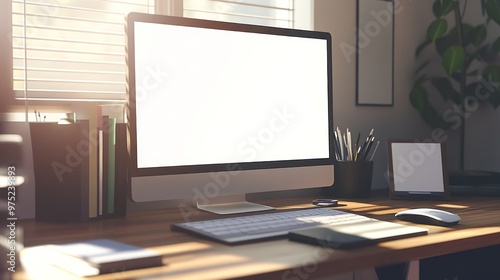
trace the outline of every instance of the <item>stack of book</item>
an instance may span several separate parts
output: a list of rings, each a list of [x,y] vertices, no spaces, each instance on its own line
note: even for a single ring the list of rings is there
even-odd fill
[[[124,106],[103,105],[98,107],[97,121],[89,120],[78,120],[74,123],[64,125],[46,122],[30,123],[30,130],[32,142],[35,179],[35,219],[52,222],[73,222],[105,217],[125,216],[128,184],[128,154],[126,144],[126,127],[124,115]]]
[[[92,201],[94,213],[96,217],[116,216],[125,215],[127,192],[127,167],[126,128],[123,106],[115,105],[102,105],[98,106],[97,117],[97,139],[97,182],[93,190]]]
[[[119,272],[136,269],[155,267],[163,265],[162,255],[155,251],[109,239],[95,239],[61,244],[52,244],[42,245],[26,248],[21,251],[20,257],[24,267],[28,274],[41,275],[49,275],[64,279],[71,278],[71,275],[67,275],[65,271],[71,273],[76,276],[83,277],[94,276],[107,273]]]

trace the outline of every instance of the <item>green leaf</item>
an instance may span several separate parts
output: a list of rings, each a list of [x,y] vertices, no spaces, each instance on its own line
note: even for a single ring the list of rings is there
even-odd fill
[[[445,101],[451,100],[456,103],[461,100],[460,99],[460,95],[454,88],[449,78],[443,77],[435,77],[431,79],[432,86],[433,85]]]
[[[500,67],[499,65],[495,65],[491,64],[485,67],[482,74],[483,78],[489,83],[491,83],[494,85],[492,86],[499,87],[500,85]]]
[[[500,51],[500,37],[496,39],[492,44],[492,51],[494,55],[498,55],[498,54]]]
[[[474,82],[467,85],[466,86],[465,91],[465,95],[468,96],[476,96],[477,93],[475,92],[478,91],[483,90],[483,86],[478,82]]]
[[[442,57],[443,56],[445,51],[450,47],[458,44],[458,40],[454,41],[448,34],[448,36],[442,37],[438,39],[435,43],[436,52]]]
[[[479,69],[476,69],[472,71],[467,73],[468,76],[475,77],[478,75],[479,71]]]
[[[419,74],[430,62],[429,60],[427,61],[426,61],[421,65],[419,66],[415,72],[415,74]]]
[[[486,10],[489,17],[490,18],[498,24],[500,25],[500,0],[488,0],[486,3]]]
[[[471,25],[466,23],[463,23],[462,26],[462,30],[464,39],[463,46],[473,43],[473,39],[472,41],[473,36],[471,35],[474,29],[475,28]],[[457,37],[458,35],[458,28],[457,30]],[[458,42],[458,39],[457,40]]]
[[[436,0],[433,5],[433,12],[436,18],[439,18],[444,16],[453,11],[456,7],[456,2],[453,0]]]
[[[438,114],[434,107],[429,104],[426,105],[421,111],[421,116],[425,123],[432,127],[433,128],[437,128],[448,129],[451,125],[444,121],[442,117]]]
[[[484,80],[480,82],[476,82],[467,86],[467,95],[479,97],[482,101],[486,98],[487,103],[488,101],[496,110],[500,105],[500,92],[499,88],[491,85],[486,85]]]
[[[471,25],[466,23],[462,23],[462,27],[463,43],[462,41],[463,46],[467,46],[469,44],[473,43],[473,33],[474,27]],[[451,41],[455,43],[456,44],[460,44],[459,37],[458,27],[456,25],[450,32],[450,37],[452,37]]]
[[[460,44],[458,29],[456,26],[452,28],[448,34],[438,39],[435,43],[436,47],[436,51],[438,52],[440,56],[443,56],[445,51],[452,46],[456,45],[460,45]],[[472,25],[467,24],[463,24],[462,26],[463,40],[463,46],[465,46],[473,41],[471,41],[471,37],[470,35],[473,29]]]
[[[427,34],[431,41],[434,42],[438,39],[442,37],[447,31],[448,27],[448,23],[446,19],[442,18],[441,18],[434,20],[429,26],[427,30]]]
[[[469,60],[467,63],[470,64],[475,60],[479,61],[481,63],[485,63],[483,62],[491,60],[491,54],[489,51],[489,46],[487,45],[485,45],[480,48],[479,48],[473,53],[468,56]]]
[[[428,77],[425,75],[417,77],[413,85],[413,87],[420,86],[426,81],[428,80]]]
[[[457,26],[454,26],[447,35],[439,39],[435,43],[436,47],[436,51],[443,57],[445,51],[449,48],[454,45],[460,45],[459,35]],[[463,46],[467,46],[468,44],[472,43],[472,38],[471,33],[474,28],[470,24],[462,24],[463,42],[462,41]]]
[[[415,53],[415,57],[418,57],[425,47],[432,43],[433,42],[429,39],[425,39],[427,40],[422,43],[422,44],[418,46]]]
[[[476,47],[482,44],[485,40],[487,36],[487,30],[485,25],[480,25],[476,27],[470,32],[471,39],[470,40],[475,47],[476,45]]]
[[[463,48],[460,46],[456,45],[451,47],[446,50],[443,56],[443,66],[446,72],[450,75],[451,75],[459,70],[463,67],[465,60],[465,52]]]
[[[428,101],[427,92],[425,88],[420,85],[415,85],[411,91],[410,94],[410,102],[414,108],[421,112],[426,105],[427,107]]]
[[[491,91],[491,95],[490,95],[488,100],[492,106],[496,109],[500,106],[500,90],[497,88],[496,87],[492,93]]]

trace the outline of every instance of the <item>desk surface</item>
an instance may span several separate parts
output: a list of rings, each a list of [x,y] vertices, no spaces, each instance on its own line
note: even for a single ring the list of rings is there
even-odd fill
[[[420,259],[497,244],[500,244],[500,207],[499,198],[475,197],[454,197],[448,201],[415,201],[382,199],[340,200],[338,209],[349,211],[384,220],[407,224],[394,218],[395,213],[408,208],[429,207],[446,210],[459,214],[462,218],[460,224],[450,228],[424,225],[429,229],[429,235],[385,242],[372,246],[349,250],[337,250],[313,246],[289,241],[284,239],[234,246],[228,246],[183,233],[170,231],[170,224],[185,221],[178,209],[152,210],[128,213],[126,217],[82,223],[66,224],[43,223],[32,220],[21,221],[25,247],[51,243],[60,243],[99,238],[108,238],[156,250],[163,254],[165,266],[98,276],[90,279],[165,279],[185,279],[242,278],[259,275],[258,279],[304,279],[304,276],[319,276],[336,274],[371,267]],[[284,210],[310,207],[311,197],[263,201],[268,205]],[[191,210],[190,221],[221,217],[213,214]],[[30,269],[26,266],[25,271],[14,273],[14,279],[37,279],[32,275],[26,275]],[[43,279],[59,279],[44,274]],[[55,269],[53,273],[64,273]]]

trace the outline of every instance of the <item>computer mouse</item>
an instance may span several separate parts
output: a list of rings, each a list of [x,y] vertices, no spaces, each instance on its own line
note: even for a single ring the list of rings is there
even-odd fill
[[[401,211],[395,214],[395,217],[400,220],[414,223],[435,225],[442,226],[450,226],[458,224],[461,219],[459,215],[449,212],[443,210],[427,208],[415,208],[417,209],[412,209]]]

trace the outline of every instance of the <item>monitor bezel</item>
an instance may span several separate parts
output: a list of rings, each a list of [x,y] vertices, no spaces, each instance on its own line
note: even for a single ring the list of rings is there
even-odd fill
[[[279,168],[299,167],[310,166],[326,166],[333,165],[334,160],[333,137],[333,80],[332,76],[333,72],[331,35],[325,32],[262,26],[188,18],[161,15],[137,13],[129,13],[126,19],[126,29],[127,41],[126,45],[127,77],[127,90],[128,146],[131,166],[130,167],[130,175],[133,177],[198,173],[214,172],[232,170],[253,170]],[[327,95],[329,124],[328,128],[329,158],[293,160],[266,161],[264,162],[235,162],[216,164],[160,167],[138,168],[137,163],[136,113],[135,94],[136,94],[135,67],[134,27],[136,22],[141,22],[174,25],[204,28],[243,32],[298,37],[318,39],[325,40],[327,49],[327,69],[328,91]]]

